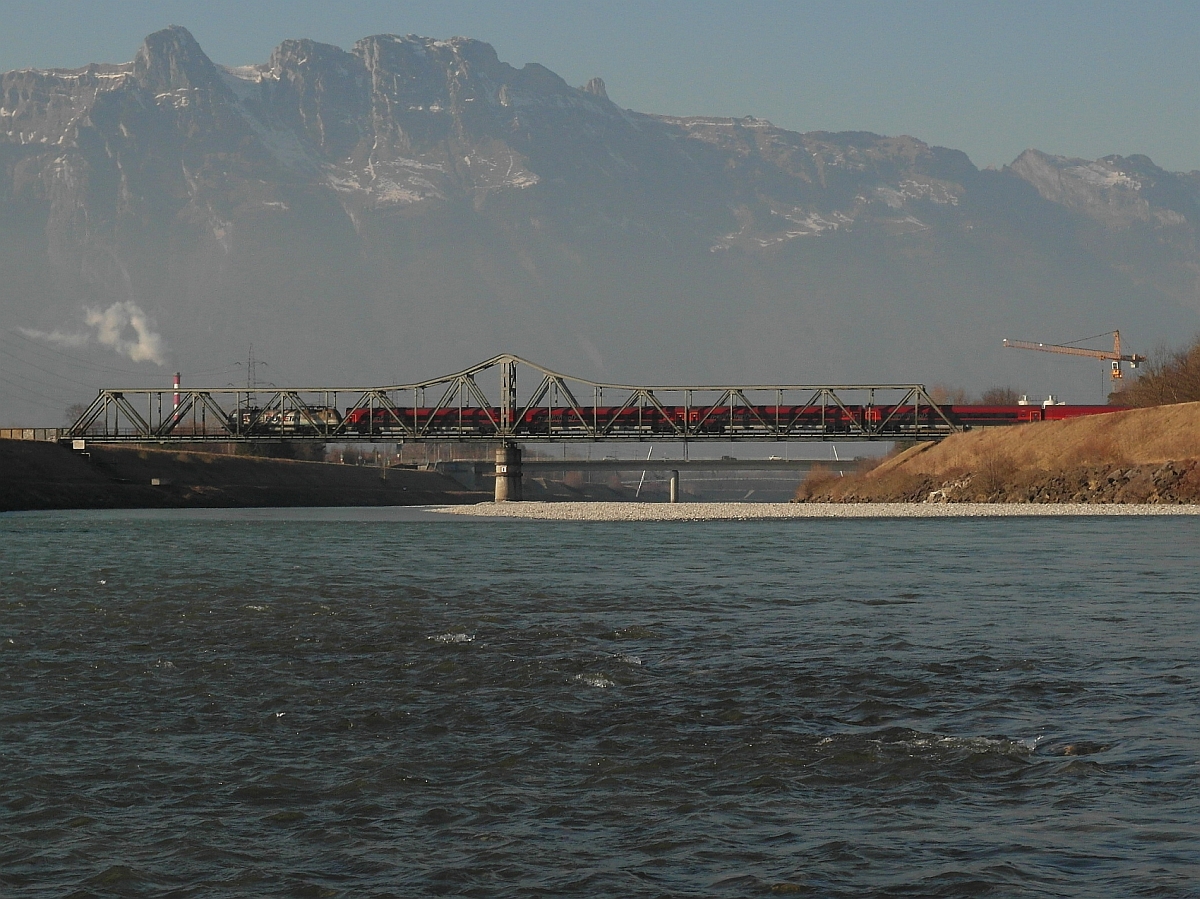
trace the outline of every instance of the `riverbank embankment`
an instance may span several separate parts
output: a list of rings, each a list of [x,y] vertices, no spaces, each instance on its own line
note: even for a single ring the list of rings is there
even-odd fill
[[[992,503],[1183,504],[1200,502],[1200,402],[1121,411],[1069,420],[979,430],[952,436],[939,443],[919,444],[867,470],[840,477],[833,471],[813,471],[797,493],[797,501],[823,503],[898,502],[937,503]]]
[[[381,506],[446,504],[477,502],[490,497],[490,493],[468,491],[452,479],[433,471],[334,464],[176,450],[89,445],[86,451],[74,451],[52,443],[0,440],[0,511],[103,508],[243,508],[325,506]]]

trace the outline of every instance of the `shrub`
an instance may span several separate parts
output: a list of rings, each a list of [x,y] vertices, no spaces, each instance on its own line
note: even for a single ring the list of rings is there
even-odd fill
[[[986,498],[999,494],[1005,489],[1018,469],[1017,463],[1007,454],[996,450],[989,450],[981,456],[977,473],[977,484]]]
[[[804,479],[798,487],[792,501],[801,502],[808,500],[839,479],[840,475],[823,463],[814,463],[810,468]]]

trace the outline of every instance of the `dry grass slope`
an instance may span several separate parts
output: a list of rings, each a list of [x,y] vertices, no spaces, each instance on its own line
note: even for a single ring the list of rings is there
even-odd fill
[[[845,478],[811,478],[798,490],[797,501],[843,501],[1190,502],[1200,498],[1200,402],[1117,412],[1071,420],[976,431],[951,437],[940,443],[919,445],[868,471]]]

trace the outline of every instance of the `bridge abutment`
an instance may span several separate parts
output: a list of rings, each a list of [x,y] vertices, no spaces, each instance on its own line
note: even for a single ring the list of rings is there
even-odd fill
[[[670,470],[669,493],[669,503],[674,504],[679,502],[679,470]]]
[[[505,443],[496,449],[495,484],[495,493],[494,498],[496,502],[521,501],[522,495],[521,449],[517,444]]]

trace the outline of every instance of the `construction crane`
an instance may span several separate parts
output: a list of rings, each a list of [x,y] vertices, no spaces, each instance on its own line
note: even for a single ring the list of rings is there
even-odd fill
[[[1114,381],[1122,380],[1121,362],[1126,362],[1135,370],[1141,363],[1146,361],[1146,357],[1138,354],[1122,354],[1119,331],[1112,331],[1073,342],[1078,343],[1112,335],[1114,342],[1112,351],[1088,349],[1072,345],[1053,345],[1034,342],[1004,339],[1003,345],[1007,347],[1090,357],[1111,361],[1111,376]]]

